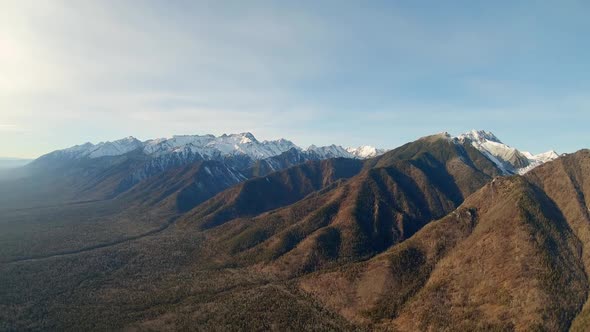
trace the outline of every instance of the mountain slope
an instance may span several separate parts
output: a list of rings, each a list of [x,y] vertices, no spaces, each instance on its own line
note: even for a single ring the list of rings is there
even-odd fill
[[[542,188],[558,207],[572,229],[581,242],[581,260],[584,265],[586,273],[590,273],[590,150],[582,150],[574,154],[569,154],[535,169],[526,175],[531,182]],[[572,325],[572,331],[587,331],[590,327],[590,300],[586,299],[583,309]]]
[[[261,177],[251,179],[216,196],[188,213],[183,219],[187,221],[196,219],[198,227],[205,229],[216,226],[234,218],[251,216],[296,202],[312,192],[322,189],[341,179],[349,178],[357,174],[362,166],[362,161],[340,158],[309,162]]]
[[[251,181],[222,193],[193,210],[182,221],[183,227],[196,227],[202,229],[219,228],[210,230],[211,238],[216,239],[221,251],[227,251],[242,263],[266,262],[269,270],[286,275],[304,273],[331,265],[374,255],[408,238],[430,221],[441,217],[456,208],[466,196],[478,189],[500,172],[493,163],[469,145],[459,145],[445,137],[432,135],[389,152],[380,157],[366,161],[362,172],[346,181],[334,183],[296,203],[252,218],[258,213],[286,205],[275,192],[267,188],[256,186],[255,194],[244,192],[250,183],[264,182],[264,178]],[[265,207],[252,211],[257,206]],[[244,203],[237,203],[239,197]],[[248,198],[247,203],[242,197]]]
[[[247,179],[241,173],[229,168],[225,164],[214,161],[201,161],[195,163],[171,169],[158,176],[144,180],[122,195],[119,199],[142,204],[147,207],[159,206],[171,211],[186,212],[220,192]]]
[[[309,275],[301,280],[300,287],[351,321],[362,324],[372,323],[374,327],[404,331],[427,330],[549,330],[562,331],[567,330],[584,331],[589,327],[588,294],[589,283],[587,275],[589,256],[587,248],[590,232],[587,195],[590,189],[587,177],[590,173],[590,152],[586,150],[561,158],[535,169],[524,177],[517,176],[497,178],[472,195],[456,210],[447,216],[426,226],[410,239],[365,262],[348,265],[333,270]]]
[[[375,322],[382,328],[390,327],[402,331],[455,329],[464,330],[529,330],[533,329],[552,330],[565,330],[586,298],[587,282],[583,267],[577,259],[580,243],[558,210],[542,192],[521,178],[510,178],[495,181],[467,199],[459,209],[439,221],[431,223],[407,241],[368,261],[334,271],[312,275],[302,280],[301,287],[350,320],[362,323]]]

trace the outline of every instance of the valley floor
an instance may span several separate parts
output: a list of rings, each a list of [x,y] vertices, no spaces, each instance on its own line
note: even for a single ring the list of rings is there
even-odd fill
[[[284,330],[288,329],[307,330],[349,330],[355,328],[342,318],[330,312],[298,288],[293,281],[276,279],[247,268],[222,267],[200,258],[212,256],[202,245],[203,239],[199,234],[180,231],[173,226],[159,233],[110,246],[73,254],[0,264],[0,330],[113,330],[120,329],[143,330],[177,330],[181,329],[200,330]]]

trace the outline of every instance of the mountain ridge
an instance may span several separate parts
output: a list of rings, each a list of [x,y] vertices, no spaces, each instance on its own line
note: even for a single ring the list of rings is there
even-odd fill
[[[166,164],[171,160],[177,160],[173,163],[184,164],[200,160],[215,160],[222,161],[228,158],[244,159],[244,163],[254,166],[261,161],[276,158],[285,153],[300,154],[299,158],[290,156],[290,159],[309,160],[336,158],[370,159],[384,154],[387,150],[365,145],[357,147],[349,147],[345,148],[339,145],[318,146],[312,145],[304,149],[296,145],[291,141],[283,138],[275,140],[270,140],[259,141],[250,131],[237,134],[224,134],[217,137],[211,134],[203,135],[175,135],[170,138],[160,138],[141,141],[131,136],[119,140],[102,142],[97,144],[87,143],[51,152],[36,159],[31,164],[41,164],[46,160],[57,160],[62,159],[77,160],[87,158],[93,159],[102,157],[122,155],[137,150],[154,160],[152,164],[162,159]],[[459,143],[466,141],[470,141],[472,145],[501,168],[504,174],[523,174],[544,163],[558,157],[557,153],[553,150],[535,155],[525,151],[521,151],[504,143],[490,131],[480,130],[472,130],[456,136],[452,136],[447,132],[430,136],[440,136]],[[266,165],[261,165],[271,170],[278,170],[272,161]]]
[[[384,160],[385,151],[368,146],[362,146],[358,148],[346,148],[336,145],[320,147],[312,145],[304,150],[285,138],[272,141],[260,141],[249,132],[237,134],[223,135],[217,137],[213,135],[176,135],[168,139],[155,139],[142,142],[131,136],[113,142],[87,143],[49,153],[29,163],[20,170],[26,177],[27,171],[45,178],[54,178],[58,183],[60,177],[66,176],[73,197],[84,197],[81,199],[98,199],[114,197],[129,190],[142,181],[152,179],[159,182],[155,175],[175,176],[173,171],[165,175],[167,171],[205,161],[218,161],[225,170],[219,172],[221,185],[214,184],[209,175],[203,172],[195,172],[218,190],[212,191],[201,188],[210,195],[227,187],[227,183],[236,184],[250,178],[263,176],[309,161],[336,158],[343,158],[366,160],[369,164]],[[454,137],[447,133],[436,134],[419,139],[430,140],[442,138],[459,146],[472,158],[482,158],[466,150],[464,142],[469,141],[471,145],[500,168],[503,174],[524,173],[543,163],[556,157],[557,153],[548,153],[535,156],[519,151],[504,144],[491,132],[471,130],[473,131]],[[500,147],[500,154],[497,149],[491,152],[484,147],[491,144]],[[209,198],[194,190],[194,194],[203,198]],[[198,179],[194,177],[194,183],[199,183]]]
[[[146,155],[159,156],[171,153],[195,153],[201,155],[206,160],[213,159],[218,156],[226,156],[240,154],[244,154],[255,160],[259,160],[275,156],[285,152],[292,148],[308,152],[314,152],[322,158],[336,157],[355,158],[363,159],[375,156],[386,151],[370,146],[366,146],[344,148],[338,145],[318,146],[312,145],[305,149],[296,145],[291,141],[283,138],[275,140],[267,140],[259,141],[250,131],[237,134],[224,134],[217,137],[211,134],[201,135],[174,135],[170,138],[160,138],[141,141],[132,136],[113,141],[107,141],[94,144],[89,142],[67,148],[54,151],[48,154],[59,154],[71,158],[96,158],[104,156],[115,156],[127,153],[136,149],[141,149]]]

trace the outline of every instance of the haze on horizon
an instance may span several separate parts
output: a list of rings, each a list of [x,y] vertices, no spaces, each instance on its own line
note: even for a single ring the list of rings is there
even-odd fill
[[[345,146],[372,145],[389,149],[424,135],[448,130],[455,135],[471,129],[490,130],[506,143],[535,154],[552,148],[560,152],[571,152],[588,146],[590,115],[590,45],[584,41],[590,30],[590,3],[582,1],[554,1],[534,5],[520,1],[480,3],[460,1],[453,4],[421,1],[348,3],[338,1],[285,3],[264,1],[240,2],[145,1],[140,3],[113,1],[57,1],[7,0],[0,5],[0,156],[29,158],[80,143],[112,140],[132,135],[143,140],[180,134],[219,134],[251,131],[258,139],[288,138],[300,146],[338,144]]]

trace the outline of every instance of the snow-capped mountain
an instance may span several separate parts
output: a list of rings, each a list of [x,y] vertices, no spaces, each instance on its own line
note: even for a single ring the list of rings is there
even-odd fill
[[[93,158],[122,155],[135,150],[140,150],[145,154],[154,158],[172,154],[185,155],[194,155],[205,160],[214,160],[230,156],[246,156],[254,160],[260,160],[279,155],[293,148],[309,153],[320,159],[333,158],[338,157],[363,159],[376,156],[386,151],[369,146],[345,149],[340,146],[334,145],[319,147],[313,145],[304,150],[288,140],[284,139],[259,141],[250,132],[217,136],[211,135],[176,135],[171,138],[154,139],[141,142],[133,137],[129,137],[111,142],[103,142],[96,144],[88,143],[57,151],[53,153],[72,159]]]
[[[366,159],[378,156],[388,151],[384,149],[378,149],[372,146],[367,146],[367,145],[354,148],[353,147],[343,148],[342,146],[334,145],[319,147],[312,145],[306,151],[315,153],[323,159],[341,157],[345,158]]]
[[[537,162],[544,163],[553,160],[559,157],[559,155],[556,151],[552,150],[546,152],[535,155],[533,155],[530,153],[525,151],[521,152],[530,160],[539,161]]]
[[[314,145],[309,146],[305,151],[313,155],[317,156],[318,159],[323,159],[343,157],[344,158],[356,158],[356,156],[350,153],[345,149],[341,146],[339,146],[332,144],[333,145],[318,147]]]
[[[121,189],[128,188],[145,179],[170,169],[202,161],[212,161],[221,162],[236,173],[238,178],[244,178],[253,174],[262,175],[301,163],[310,160],[318,160],[341,157],[363,159],[374,156],[383,151],[370,147],[362,147],[355,149],[350,152],[340,146],[334,145],[319,147],[313,145],[306,149],[301,148],[290,141],[285,139],[259,141],[249,132],[217,136],[211,135],[177,135],[170,138],[151,139],[143,142],[133,137],[129,137],[110,142],[103,142],[96,144],[88,143],[53,152],[39,158],[33,163],[33,167],[39,166],[45,169],[54,169],[67,166],[77,162],[87,164],[89,160],[100,158],[120,156],[124,159],[129,159],[131,163],[126,177],[121,183]],[[109,164],[107,160],[100,161]]]
[[[53,154],[72,159],[79,159],[87,157],[90,158],[96,158],[106,156],[112,156],[121,155],[137,149],[143,147],[143,143],[135,138],[133,137],[127,137],[122,139],[110,142],[101,142],[97,144],[87,143],[52,152],[51,154]]]
[[[368,146],[364,145],[366,146],[355,147],[357,148],[349,147],[345,150],[357,158],[362,159],[370,158],[375,157],[382,154],[386,152],[386,150],[384,149],[378,149],[372,146]]]
[[[473,146],[481,152],[493,162],[506,174],[523,174],[544,163],[552,160],[558,157],[558,154],[553,150],[543,153],[537,155],[533,155],[529,152],[521,151],[505,144],[501,141],[492,133],[488,131],[478,130],[472,130],[453,138],[461,142],[470,141]]]
[[[205,159],[213,159],[219,156],[238,155],[245,155],[255,160],[263,159],[280,154],[296,146],[295,144],[288,140],[282,139],[271,141],[259,141],[250,133],[242,133],[240,134],[222,135],[218,137],[211,135],[192,135],[174,136],[169,139],[162,139],[150,140],[145,142],[144,153],[152,155],[160,155],[170,153],[185,153],[189,151],[200,155]]]
[[[110,142],[88,143],[49,153],[24,166],[23,171],[48,178],[66,178],[87,194],[89,199],[100,197],[113,197],[146,186],[156,185],[175,187],[179,185],[190,185],[190,197],[202,197],[197,200],[189,199],[185,202],[195,202],[208,197],[229,186],[257,177],[263,176],[304,163],[333,158],[347,158],[364,159],[373,157],[386,152],[369,146],[361,146],[357,148],[344,148],[338,145],[332,145],[319,147],[314,145],[304,149],[285,139],[259,141],[250,133],[226,135],[183,135],[143,141],[130,137]],[[504,174],[524,173],[541,164],[558,157],[554,151],[536,155],[520,151],[503,143],[492,133],[484,131],[471,131],[456,137],[443,133],[429,137],[443,138],[451,144],[472,145],[501,169]]]
[[[338,145],[320,146],[311,145],[306,150],[285,139],[259,141],[249,132],[217,136],[211,135],[177,135],[172,137],[140,141],[133,137],[129,137],[110,142],[103,142],[96,144],[88,143],[57,151],[40,158],[75,160],[124,155],[133,151],[147,157],[147,161],[133,173],[133,182],[167,169],[202,160],[220,161],[227,163],[233,168],[243,170],[253,166],[256,161],[268,160],[266,167],[269,170],[276,170],[277,165],[286,166],[294,161],[317,160],[342,157],[347,158],[365,159],[375,157],[387,151],[370,146],[365,146],[344,148]],[[521,151],[504,143],[490,131],[472,130],[455,137],[444,132],[446,138],[462,143],[468,141],[501,169],[506,174],[523,174],[544,163],[559,157],[555,151],[550,151],[536,155]]]
[[[242,134],[223,135],[216,137],[212,135],[178,135],[168,139],[164,138],[150,140],[142,142],[132,137],[129,137],[111,142],[103,142],[96,144],[89,143],[58,151],[62,155],[77,159],[86,157],[93,158],[108,156],[117,156],[139,149],[147,155],[154,157],[176,153],[181,154],[194,153],[206,160],[210,160],[229,155],[245,155],[255,160],[267,158],[284,152],[297,145],[285,139],[259,142],[251,133],[240,133]]]
[[[547,162],[555,159],[559,157],[559,154],[553,150],[551,150],[546,152],[535,155],[533,155],[530,153],[525,151],[521,152],[527,157],[529,161],[529,165],[525,167],[518,170],[518,174],[524,174],[529,171],[536,167],[541,165]]]

